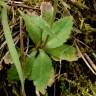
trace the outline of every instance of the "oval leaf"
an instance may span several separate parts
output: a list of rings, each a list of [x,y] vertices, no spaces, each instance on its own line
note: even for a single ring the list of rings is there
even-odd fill
[[[39,44],[37,43],[42,41],[40,40],[45,40],[47,36],[48,35],[45,35],[50,33],[50,29],[49,26],[46,21],[43,20],[43,19],[36,15],[29,16],[20,11],[21,14],[25,22],[26,28],[30,37],[33,41],[35,44]]]
[[[72,20],[73,20],[72,17],[73,16],[68,16],[66,17],[65,17],[59,20],[54,23],[53,24],[52,28],[53,36],[51,36],[48,40],[47,44],[46,45],[47,48],[55,48],[60,46],[65,42],[66,42],[70,35],[72,28],[73,23]]]
[[[28,15],[23,13],[23,12],[20,11],[21,14],[25,22],[26,27],[26,31],[27,30],[30,37],[36,45],[37,43],[38,45],[38,43],[41,39],[41,34],[40,30],[32,20],[31,16]]]
[[[50,78],[52,71],[52,61],[51,60],[46,53],[42,50],[40,50],[40,52],[36,59],[35,59],[34,63],[32,67],[32,72],[31,77],[33,81],[35,86],[37,87],[35,88],[43,94],[47,91],[45,90],[47,87],[48,82]]]
[[[41,18],[39,17],[41,16],[34,15],[33,14],[31,18],[37,28],[41,30],[40,31],[42,35],[41,38],[42,36],[42,41],[45,41],[46,40],[48,35],[51,35],[51,32],[49,24],[44,20]]]
[[[74,61],[78,60],[78,56],[76,52],[76,49],[72,46],[64,44],[64,45],[61,46],[56,48],[50,48],[46,50],[48,54],[49,53],[52,57],[53,59],[57,61],[64,60],[70,61]]]

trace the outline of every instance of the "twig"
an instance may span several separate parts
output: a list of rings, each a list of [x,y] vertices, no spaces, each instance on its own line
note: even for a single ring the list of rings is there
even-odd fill
[[[15,1],[10,1],[12,2],[7,2],[7,5],[15,7],[20,7],[29,9],[33,9],[33,7],[28,6],[23,3],[25,2]]]
[[[19,40],[19,36],[17,35],[18,36],[14,37],[13,41],[16,42],[20,41]],[[5,40],[1,46],[0,47],[0,51],[3,47],[4,49],[4,47],[7,43]],[[15,35],[17,34],[13,34],[13,36]]]
[[[24,35],[23,30],[23,23],[22,25],[23,21],[22,23],[22,17],[20,17],[20,48],[21,58],[21,62],[22,66],[23,66],[25,62],[24,49],[24,48],[23,35]]]

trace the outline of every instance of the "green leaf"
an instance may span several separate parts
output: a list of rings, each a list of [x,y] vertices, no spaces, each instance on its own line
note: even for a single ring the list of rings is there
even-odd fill
[[[28,79],[30,78],[31,73],[33,64],[35,59],[36,51],[33,51],[32,53],[25,57],[25,65],[23,66],[23,70],[25,78]]]
[[[44,20],[41,18],[39,17],[41,16],[34,15],[33,14],[31,18],[37,28],[41,30],[40,31],[42,35],[41,38],[42,36],[42,41],[44,42],[47,38],[47,36],[52,34],[52,32],[51,32],[49,24]]]
[[[15,81],[19,80],[18,72],[17,71],[15,66],[13,65],[11,65],[11,67],[8,71],[7,75],[7,79],[10,81],[14,81],[17,80]]]
[[[73,23],[72,20],[73,20],[72,17],[73,16],[69,16],[65,17],[55,22],[54,23],[52,27],[53,36],[51,36],[48,40],[47,44],[46,45],[47,48],[55,48],[61,46],[64,42],[68,41],[67,40],[70,36],[70,35],[72,28]]]
[[[40,50],[40,52],[35,61],[34,62],[32,69],[32,72],[31,77],[33,81],[35,86],[37,87],[35,88],[43,94],[46,92],[47,85],[51,75],[52,71],[52,61],[51,60],[46,53],[42,50]]]
[[[44,21],[43,19],[36,15],[29,16],[20,11],[21,14],[25,22],[26,28],[30,37],[33,41],[35,44],[37,44],[42,41],[41,40],[45,40],[46,38],[47,37],[46,32],[47,34],[50,34],[48,33],[50,31],[49,25],[47,24],[47,22]],[[44,34],[43,33],[44,33]],[[43,34],[43,35],[42,35]]]
[[[7,10],[5,6],[3,6],[2,11],[2,15],[1,13],[2,17],[2,23],[5,36],[8,47],[9,51],[15,66],[17,71],[19,75],[19,77],[21,81],[22,88],[22,92],[24,92],[24,80],[22,68],[20,63],[19,58],[17,51],[15,47],[15,45],[13,41],[11,33],[12,33],[10,30],[8,23],[7,14]]]
[[[47,53],[51,55],[53,59],[57,61],[61,60],[74,61],[78,60],[78,56],[76,52],[76,49],[72,46],[64,44],[64,45],[61,46],[56,48],[52,48],[46,49]]]
[[[25,22],[26,28],[27,31],[30,37],[33,41],[35,44],[39,44],[37,43],[40,42],[41,38],[41,34],[40,30],[41,32],[40,27],[39,29],[33,21],[32,22],[32,17],[28,15],[27,15],[20,11],[21,14]]]
[[[52,25],[53,19],[52,21],[53,17],[53,8],[51,3],[49,2],[42,2],[40,7],[41,11],[41,17],[46,21],[50,24],[48,25]]]

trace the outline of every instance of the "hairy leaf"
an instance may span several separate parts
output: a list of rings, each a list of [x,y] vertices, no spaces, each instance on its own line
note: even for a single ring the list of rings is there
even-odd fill
[[[37,90],[41,92],[43,94],[44,94],[46,90],[45,90],[47,87],[48,82],[50,78],[52,71],[52,61],[51,60],[46,53],[42,50],[40,50],[40,52],[35,61],[34,62],[32,69],[32,74],[31,74],[33,82],[34,82],[34,86],[35,85]]]
[[[51,33],[50,32],[50,30],[49,26],[46,21],[43,20],[43,19],[36,15],[29,16],[20,11],[21,15],[22,15],[25,22],[26,28],[30,37],[33,41],[35,44],[39,44],[37,43],[42,41],[40,40],[45,40],[47,36],[47,34]]]
[[[38,16],[36,15],[32,15],[32,17],[31,18],[37,28],[39,28],[42,35],[42,41],[45,41],[47,38],[47,36],[52,34],[50,28],[49,24],[44,20]]]
[[[36,25],[32,20],[31,16],[27,15],[20,11],[21,14],[25,22],[26,27],[26,31],[27,30],[30,37],[33,41],[35,44],[39,44],[38,43],[41,39],[41,34],[40,30],[41,32],[40,28],[36,27]]]
[[[76,61],[78,58],[78,56],[76,52],[76,49],[72,46],[64,44],[64,45],[61,46],[56,48],[50,48],[46,50],[48,54],[49,53],[52,57],[53,59],[57,61],[62,60],[72,61]]]
[[[55,22],[54,23],[52,27],[52,29],[53,35],[49,38],[47,43],[46,46],[48,48],[55,48],[61,46],[64,42],[68,41],[67,40],[70,36],[70,35],[72,28],[73,22],[72,21],[72,17],[70,16],[66,16],[68,17],[65,17]]]

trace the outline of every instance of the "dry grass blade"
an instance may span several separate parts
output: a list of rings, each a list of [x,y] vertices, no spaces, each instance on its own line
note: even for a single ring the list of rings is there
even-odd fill
[[[24,80],[23,73],[19,59],[18,53],[17,53],[14,42],[13,41],[11,33],[8,22],[7,15],[7,10],[6,6],[3,6],[1,14],[2,18],[2,22],[4,33],[7,43],[9,50],[10,54],[15,65],[20,78],[21,83],[22,87],[22,95],[24,92]],[[24,95],[23,94],[23,96],[24,96]]]
[[[93,68],[93,67],[90,66],[90,65],[80,50],[76,42],[75,41],[75,45],[77,49],[78,53],[82,59],[83,59],[85,63],[92,72],[95,76],[96,74],[96,73]]]
[[[94,71],[96,72],[96,66],[87,54],[86,52],[84,55],[87,60]]]

